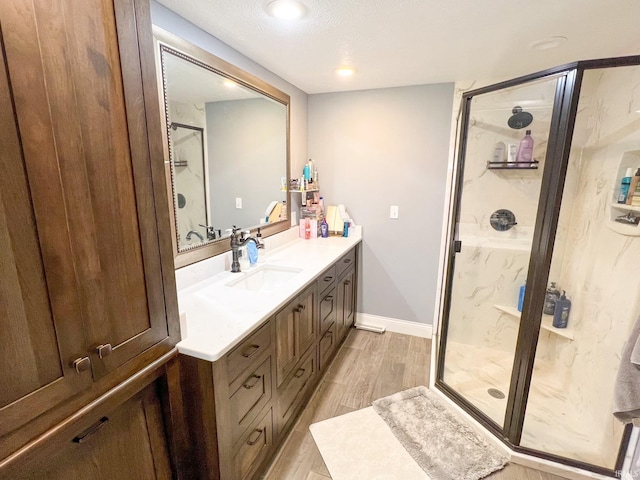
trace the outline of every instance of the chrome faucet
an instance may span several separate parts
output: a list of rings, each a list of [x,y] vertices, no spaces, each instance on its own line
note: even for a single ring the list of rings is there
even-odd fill
[[[245,246],[249,241],[253,241],[257,248],[263,248],[264,245],[262,243],[259,239],[251,236],[245,237],[242,231],[238,237],[237,233],[239,229],[234,225],[232,229],[230,229],[230,243],[232,254],[232,258],[231,273],[240,273],[239,252],[239,248]]]

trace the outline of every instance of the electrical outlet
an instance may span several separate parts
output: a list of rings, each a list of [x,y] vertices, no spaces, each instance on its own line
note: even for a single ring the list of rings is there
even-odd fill
[[[389,218],[394,219],[398,219],[399,217],[399,207],[395,205],[392,205],[390,208],[390,213]]]
[[[240,197],[236,197],[235,202],[237,210],[238,209],[242,209],[242,198]]]

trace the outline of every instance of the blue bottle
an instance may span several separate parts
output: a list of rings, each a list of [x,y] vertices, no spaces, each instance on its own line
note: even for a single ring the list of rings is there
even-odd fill
[[[526,286],[526,284],[520,287],[517,308],[518,312],[522,312],[525,294]]]
[[[322,222],[321,225],[321,237],[323,238],[327,238],[328,236],[329,231],[328,230],[328,225],[325,218]]]
[[[566,298],[566,293],[564,290],[561,296],[557,301],[555,308],[553,321],[552,326],[556,328],[565,328],[567,327],[569,315],[571,307],[571,301]]]

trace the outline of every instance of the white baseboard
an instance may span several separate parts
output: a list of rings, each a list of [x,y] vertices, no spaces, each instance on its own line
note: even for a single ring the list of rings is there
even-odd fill
[[[391,332],[426,338],[432,338],[433,329],[431,324],[424,324],[403,320],[357,312],[356,316],[356,325],[369,325],[378,327],[382,327]]]

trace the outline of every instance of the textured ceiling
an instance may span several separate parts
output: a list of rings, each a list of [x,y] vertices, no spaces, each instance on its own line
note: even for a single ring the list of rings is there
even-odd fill
[[[508,78],[577,60],[640,54],[640,0],[307,0],[301,0],[309,10],[302,20],[289,22],[269,17],[264,7],[270,0],[158,0],[164,5],[245,55],[308,93],[355,90],[462,80]],[[528,44],[551,36],[566,36],[569,40],[555,50],[531,50]],[[338,78],[333,70],[342,64],[354,65],[357,74],[349,78]]]

